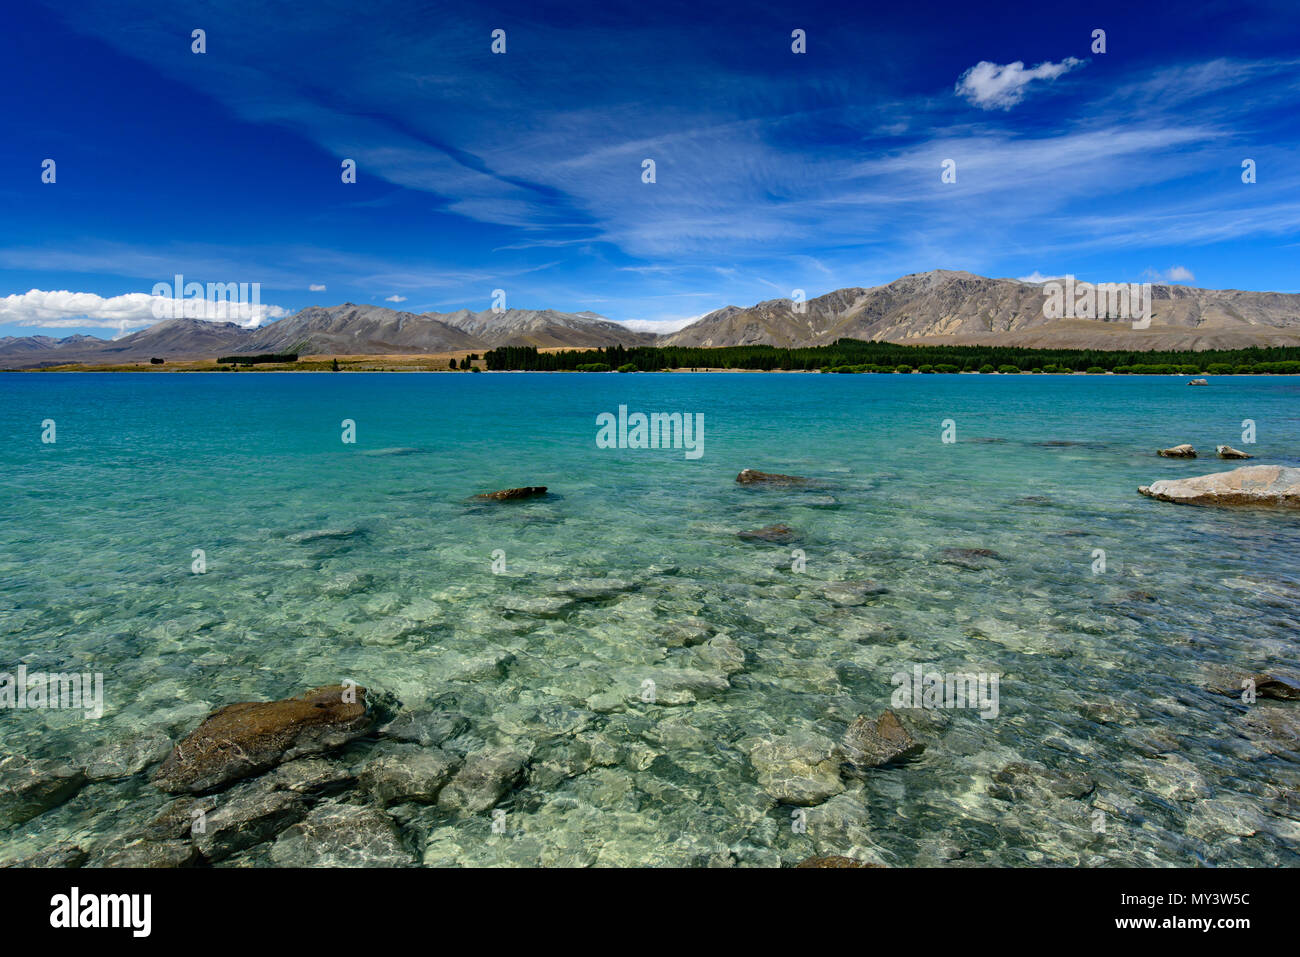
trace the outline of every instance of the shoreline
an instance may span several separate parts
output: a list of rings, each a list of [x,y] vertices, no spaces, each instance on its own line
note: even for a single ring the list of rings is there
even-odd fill
[[[0,374],[60,373],[139,374],[231,373],[240,372],[301,374],[386,373],[480,374],[577,375],[589,376],[635,374],[644,375],[669,374],[744,374],[882,376],[912,375],[939,378],[964,377],[1112,377],[1134,378],[1151,377],[1181,379],[1194,377],[1230,378],[1285,377],[1300,376],[1300,373],[1259,372],[1255,373],[1119,373],[1109,370],[1102,372],[1048,372],[1028,370],[1013,373],[968,371],[949,373],[923,373],[915,369],[905,372],[873,372],[835,373],[814,369],[754,369],[711,367],[677,368],[623,373],[613,370],[602,372],[580,372],[576,370],[536,370],[514,369],[490,370],[477,365],[471,370],[410,366],[318,368],[295,368],[285,364],[250,365],[238,369],[209,363],[203,366],[177,364],[169,367],[145,364],[119,365],[89,365],[75,364],[40,368],[0,369]]]

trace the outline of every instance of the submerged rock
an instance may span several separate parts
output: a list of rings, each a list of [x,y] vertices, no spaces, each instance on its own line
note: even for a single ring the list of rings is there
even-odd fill
[[[344,540],[357,536],[361,533],[361,529],[353,527],[345,528],[329,528],[308,530],[290,534],[286,537],[286,541],[296,544],[310,544],[321,541]]]
[[[260,779],[259,783],[276,790],[312,795],[318,795],[348,787],[356,777],[347,766],[339,762],[316,757],[308,757],[284,763]]]
[[[695,650],[695,660],[704,668],[705,673],[715,672],[728,677],[745,669],[745,655],[743,650],[735,640],[725,635],[717,635]],[[710,681],[710,687],[717,683]]]
[[[1191,386],[1205,386],[1209,384],[1207,379],[1203,378],[1198,378],[1189,380],[1187,384]]]
[[[655,630],[656,638],[668,647],[690,647],[702,644],[710,639],[717,631],[716,626],[704,619],[689,617],[683,619],[661,623]]]
[[[199,860],[199,852],[195,845],[187,840],[177,840],[159,841],[141,840],[94,860],[93,866],[109,868],[179,868],[193,866]]]
[[[1184,479],[1161,480],[1139,488],[1141,494],[1163,501],[1187,504],[1300,507],[1300,469],[1269,465],[1256,465],[1214,474]]]
[[[972,570],[984,570],[992,567],[989,562],[1003,558],[996,551],[986,548],[969,548],[951,547],[943,549],[940,553],[940,562]]]
[[[1243,720],[1252,740],[1261,748],[1271,754],[1289,754],[1300,755],[1300,708],[1280,705],[1257,705],[1249,708]]]
[[[419,709],[400,713],[393,721],[379,729],[381,734],[399,741],[412,742],[425,747],[439,747],[446,741],[461,734],[469,728],[470,722],[466,715],[456,712]]]
[[[214,810],[204,816],[192,828],[193,843],[205,859],[211,862],[220,861],[240,851],[268,840],[306,815],[309,804],[301,794],[266,787],[260,781],[234,789],[221,797]]]
[[[501,598],[500,605],[502,611],[542,618],[558,617],[576,606],[575,600],[566,596],[544,596],[508,595]]]
[[[555,594],[581,601],[600,601],[614,598],[624,593],[634,590],[636,586],[629,581],[613,578],[587,578],[558,583],[552,589]]]
[[[564,780],[584,774],[593,768],[618,766],[622,759],[622,749],[615,740],[602,732],[583,732],[572,738],[555,739],[542,745],[528,769],[529,782],[532,786],[544,789],[553,788]]]
[[[1246,682],[1250,683],[1257,697],[1279,700],[1300,700],[1300,675],[1284,672],[1259,672],[1253,673],[1242,670],[1223,667],[1211,667],[1209,671],[1208,690],[1232,697],[1241,698],[1247,689]]]
[[[23,858],[5,862],[0,867],[13,868],[59,868],[64,869],[81,867],[90,856],[80,847],[72,843],[62,842]]]
[[[633,684],[626,696],[626,700],[639,700],[649,704],[670,706],[692,704],[729,689],[730,683],[725,675],[688,668],[660,668],[648,672]]]
[[[388,815],[374,807],[335,803],[318,805],[305,819],[282,832],[269,851],[273,865],[283,867],[406,867],[416,863],[416,856],[403,842],[399,829]]]
[[[846,731],[842,742],[842,746],[849,763],[858,768],[874,768],[918,755],[926,747],[910,734],[893,711],[888,710],[875,719],[862,715],[856,718]]]
[[[823,594],[826,600],[839,607],[854,607],[866,604],[869,598],[889,593],[888,588],[876,582],[870,581],[842,581],[827,583],[823,589]]]
[[[1300,679],[1293,675],[1284,675],[1273,673],[1265,673],[1252,676],[1255,686],[1256,693],[1260,697],[1282,700],[1300,700]]]
[[[444,676],[448,681],[478,682],[502,679],[506,677],[509,667],[515,663],[516,659],[512,653],[498,649],[484,652],[474,656],[462,658],[453,662]]]
[[[752,485],[756,484],[771,485],[806,485],[810,480],[805,477],[763,472],[750,469],[744,469],[737,475],[736,482],[740,484]]]
[[[1197,458],[1197,452],[1195,448],[1189,444],[1181,444],[1173,447],[1158,450],[1157,454],[1162,457],[1175,458]]]
[[[506,501],[518,500],[542,496],[547,493],[547,486],[531,486],[506,489],[476,495],[475,500]]]
[[[1252,459],[1254,456],[1236,449],[1227,445],[1221,445],[1216,447],[1217,456],[1221,459],[1235,459],[1239,460]]]
[[[440,792],[461,763],[456,756],[436,749],[427,749],[414,745],[405,745],[400,749],[381,755],[368,763],[359,776],[359,785],[380,804],[387,805],[410,802],[431,804],[436,801]]]
[[[840,755],[835,743],[824,736],[809,732],[797,732],[759,742],[751,749],[750,761],[758,773],[758,784],[773,798],[780,803],[799,806],[814,806],[843,791],[845,787],[839,775]]]
[[[783,523],[780,523],[754,530],[738,532],[738,537],[746,541],[760,541],[781,544],[788,544],[796,541],[799,537],[798,533],[791,527]]]
[[[876,863],[857,860],[849,857],[834,855],[827,856],[816,856],[807,858],[794,867],[799,868],[820,868],[824,869],[839,868],[881,868],[885,865]]]
[[[82,770],[55,759],[30,760],[17,754],[0,760],[0,828],[26,821],[68,800],[78,792],[88,779]]]
[[[142,734],[111,743],[93,751],[87,759],[85,769],[86,777],[93,782],[129,777],[166,758],[172,748],[171,739],[160,732],[147,732]]]
[[[212,713],[198,728],[178,744],[153,777],[154,785],[171,793],[207,791],[263,771],[292,758],[322,752],[340,746],[366,732],[374,717],[367,711],[365,688],[336,685],[318,688],[294,698],[268,702],[246,702],[229,705]]]
[[[332,597],[345,597],[368,590],[374,583],[374,576],[368,573],[355,571],[347,571],[337,575],[320,587],[323,594]]]
[[[152,841],[166,841],[192,838],[200,822],[206,822],[206,815],[216,809],[216,799],[211,796],[196,798],[187,796],[170,801],[141,828],[139,833],[145,839]]]
[[[1047,798],[1081,798],[1092,792],[1096,786],[1094,779],[1086,773],[1066,770],[1062,771],[1024,762],[1014,762],[1007,765],[993,775],[993,783],[989,788],[989,796],[1008,801],[1029,801]]]
[[[481,813],[493,807],[522,777],[528,761],[527,756],[520,751],[508,750],[479,751],[469,756],[451,781],[442,789],[438,802],[440,806],[473,814]]]
[[[150,841],[166,841],[184,838],[202,842],[205,852],[220,860],[270,837],[302,815],[313,800],[352,785],[356,777],[344,764],[319,758],[305,758],[285,763],[253,781],[244,783],[223,794],[180,797],[168,803],[141,830],[141,836]]]
[[[413,447],[390,447],[363,451],[362,455],[369,457],[382,457],[403,456],[423,454],[430,451],[425,449]]]

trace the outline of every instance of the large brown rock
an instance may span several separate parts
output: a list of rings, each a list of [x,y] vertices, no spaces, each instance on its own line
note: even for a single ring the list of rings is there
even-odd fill
[[[1184,479],[1161,480],[1139,488],[1141,494],[1164,501],[1188,504],[1223,505],[1250,505],[1300,508],[1300,469],[1271,465],[1255,465],[1229,471]]]
[[[366,688],[335,685],[314,689],[298,697],[269,702],[246,702],[229,705],[212,713],[196,730],[176,745],[153,778],[153,784],[170,793],[200,793],[264,771],[284,761],[338,747],[366,732],[373,719],[366,706]]]

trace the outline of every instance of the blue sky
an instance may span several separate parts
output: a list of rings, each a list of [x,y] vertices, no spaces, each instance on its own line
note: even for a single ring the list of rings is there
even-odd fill
[[[201,282],[258,282],[269,319],[311,305],[373,302],[417,312],[488,308],[498,287],[511,307],[591,310],[623,322],[674,325],[722,306],[880,283],[934,267],[1013,277],[1071,275],[1106,281],[1170,279],[1204,287],[1297,291],[1300,248],[1300,22],[1293,3],[1201,3],[1195,11],[1154,4],[911,4],[495,3],[126,2],[26,4],[9,8],[0,38],[0,335],[116,334],[147,324],[140,296],[178,273]],[[343,159],[357,161],[357,183],[341,183]],[[206,30],[207,53],[191,53],[193,29]],[[491,53],[492,30],[506,30],[506,54]],[[40,182],[44,159],[56,160],[56,183]],[[1241,162],[1255,160],[1258,182],[1243,184]],[[792,30],[806,30],[806,54],[792,52]],[[1093,30],[1106,30],[1106,53],[1092,53]],[[956,162],[956,183],[941,182],[943,160]],[[643,160],[654,159],[656,183],[642,183]]]

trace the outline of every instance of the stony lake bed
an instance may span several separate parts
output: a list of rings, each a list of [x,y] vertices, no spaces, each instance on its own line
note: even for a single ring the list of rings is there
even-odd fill
[[[1250,466],[1300,467],[1300,384],[1295,377],[1214,377],[1196,390],[1177,377],[397,374],[269,375],[0,375],[0,425],[6,438],[0,487],[0,673],[102,675],[103,716],[55,708],[0,708],[0,863],[55,866],[788,866],[822,856],[888,866],[1295,866],[1300,857],[1300,512],[1281,508],[1205,507],[1143,496],[1137,489]],[[702,452],[598,446],[598,416],[630,410],[703,417]],[[918,673],[996,678],[996,707],[900,706],[898,676]],[[1217,459],[1220,444],[1255,456],[1251,463]],[[1198,458],[1156,455],[1186,442]]]

